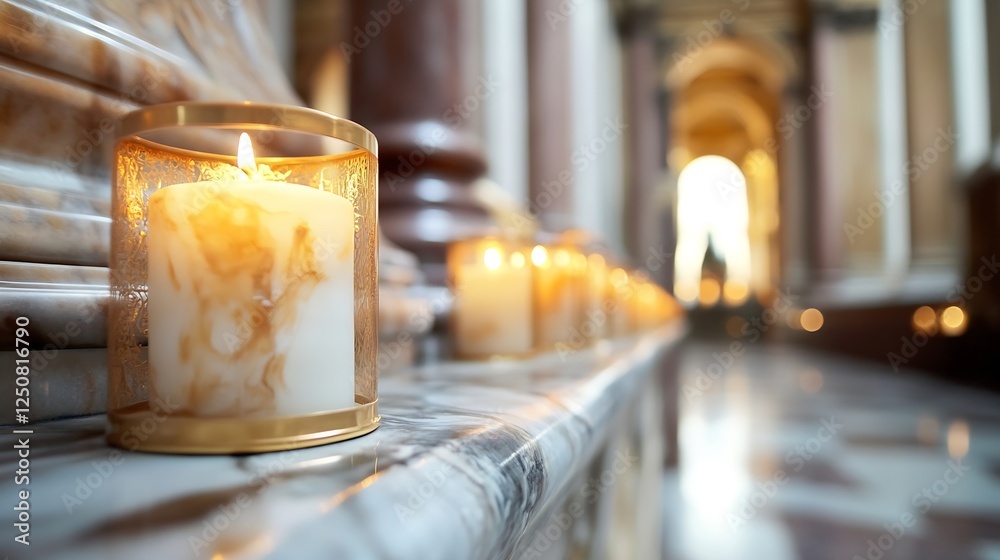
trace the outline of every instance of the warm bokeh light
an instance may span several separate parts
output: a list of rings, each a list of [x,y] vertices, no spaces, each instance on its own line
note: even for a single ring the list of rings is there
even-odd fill
[[[513,268],[518,269],[522,268],[526,264],[526,260],[524,254],[518,251],[513,253],[510,258],[510,263]]]
[[[564,268],[569,266],[571,261],[571,256],[568,250],[564,249],[559,249],[555,251],[553,259],[554,264],[559,267]]]
[[[620,268],[616,268],[611,272],[610,279],[613,285],[616,287],[620,286],[628,282],[628,273],[624,269]]]
[[[572,256],[572,267],[574,271],[578,273],[582,273],[586,271],[587,265],[587,260],[586,256],[581,253],[574,253]]]
[[[718,281],[713,278],[705,278],[701,280],[698,297],[700,305],[704,307],[711,307],[715,305],[719,302],[721,294],[721,289]]]
[[[970,440],[969,428],[968,423],[964,420],[959,419],[954,421],[949,425],[947,433],[947,447],[949,455],[954,459],[960,459],[966,456],[969,450]]]
[[[500,252],[497,248],[491,247],[485,250],[483,255],[484,263],[487,269],[494,270],[498,269],[502,263],[502,256]]]
[[[912,327],[915,332],[922,332],[933,335],[937,332],[937,319],[935,311],[930,306],[920,306],[914,313],[912,319]]]
[[[723,286],[723,296],[726,303],[732,306],[739,305],[745,302],[749,294],[749,287],[746,283],[739,280],[726,280]]]
[[[821,312],[818,309],[810,308],[803,311],[799,320],[801,327],[808,332],[815,332],[821,329],[824,323],[824,318]]]
[[[691,283],[676,283],[674,289],[674,295],[681,301],[687,303],[694,302],[698,296],[698,288],[697,284]]]
[[[949,306],[941,312],[939,322],[942,333],[947,336],[959,336],[965,332],[967,325],[966,316],[964,312],[960,307],[954,306]]]
[[[588,263],[591,268],[596,270],[603,269],[606,265],[605,259],[602,255],[594,253],[588,256]]]
[[[538,245],[532,249],[531,258],[532,262],[535,266],[540,267],[546,264],[548,256],[547,251],[544,246]]]

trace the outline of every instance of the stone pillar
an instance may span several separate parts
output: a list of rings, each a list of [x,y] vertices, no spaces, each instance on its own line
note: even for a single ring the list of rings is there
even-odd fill
[[[417,255],[430,283],[443,283],[445,278],[444,261],[446,246],[450,241],[485,231],[492,225],[486,211],[474,198],[469,186],[486,171],[486,161],[477,132],[480,104],[498,86],[476,73],[480,51],[477,33],[469,26],[471,5],[461,0],[424,0],[415,4],[399,0],[355,0],[350,3],[350,40],[343,46],[350,63],[350,103],[352,119],[373,131],[379,142],[380,180],[379,209],[382,232],[393,242]]]
[[[524,0],[527,4],[528,52],[529,142],[529,182],[530,209],[537,214],[544,229],[556,231],[572,226],[573,206],[572,127],[572,109],[569,104],[572,98],[570,68],[570,23],[560,10],[561,0]]]
[[[656,191],[663,176],[666,152],[664,142],[666,120],[662,99],[655,30],[656,14],[645,10],[634,10],[623,15],[621,22],[622,42],[625,61],[625,110],[627,127],[625,131],[627,149],[625,159],[626,192],[625,205],[625,239],[628,252],[641,266],[646,266],[647,257],[658,250],[660,245],[671,252],[676,242],[672,221],[664,221],[662,216],[654,210],[656,203]],[[670,278],[673,262],[671,258],[650,267],[650,272],[656,280],[672,285]]]

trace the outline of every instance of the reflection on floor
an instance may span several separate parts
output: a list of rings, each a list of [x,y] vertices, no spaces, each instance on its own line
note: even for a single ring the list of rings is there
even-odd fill
[[[1000,559],[1000,396],[931,379],[919,373],[895,374],[887,367],[782,347],[755,347],[735,359],[721,343],[689,346],[682,359],[680,379],[680,469],[665,476],[665,558],[672,560],[786,560]]]

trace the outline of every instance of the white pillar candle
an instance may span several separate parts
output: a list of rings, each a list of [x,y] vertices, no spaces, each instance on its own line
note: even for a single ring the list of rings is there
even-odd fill
[[[568,341],[575,330],[581,329],[580,305],[582,301],[578,278],[571,269],[571,255],[567,249],[558,249],[551,255],[538,245],[532,255],[536,268],[536,278],[539,310],[537,322],[540,340],[545,344],[550,345]]]
[[[488,248],[482,261],[458,266],[454,276],[456,293],[454,321],[456,348],[459,354],[474,356],[521,354],[531,351],[533,344],[532,313],[532,282],[531,271],[524,254],[515,253],[506,258],[497,248]]]
[[[587,277],[585,282],[586,288],[586,320],[592,327],[592,339],[600,339],[609,335],[610,325],[608,298],[608,270],[604,257],[598,254],[593,254],[588,257],[588,264]]]
[[[307,186],[279,182],[250,180],[177,184],[158,189],[148,202],[148,330],[151,395],[180,404],[180,413],[203,417],[229,417],[295,415],[354,406],[354,206],[345,198]]]

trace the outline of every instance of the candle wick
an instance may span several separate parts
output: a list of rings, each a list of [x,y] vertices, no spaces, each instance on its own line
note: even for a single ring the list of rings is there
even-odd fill
[[[252,166],[241,166],[240,169],[245,175],[248,180],[251,180],[255,178],[257,174],[257,170],[255,166],[251,167]]]

